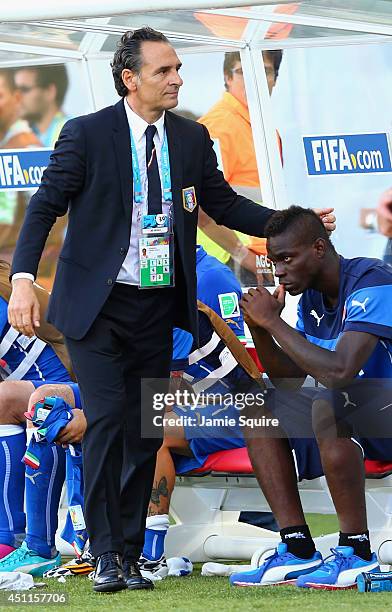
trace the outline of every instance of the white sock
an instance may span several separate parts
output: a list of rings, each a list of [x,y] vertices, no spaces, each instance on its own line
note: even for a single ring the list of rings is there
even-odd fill
[[[155,530],[159,531],[168,530],[170,524],[169,521],[169,514],[163,514],[161,515],[157,515],[151,516],[146,518],[146,528]]]

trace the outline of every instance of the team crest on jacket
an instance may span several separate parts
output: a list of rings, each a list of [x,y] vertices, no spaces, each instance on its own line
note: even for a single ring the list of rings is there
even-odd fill
[[[195,188],[196,187],[193,186],[182,189],[183,206],[186,211],[191,212],[195,209],[197,205],[197,201],[196,197]]]

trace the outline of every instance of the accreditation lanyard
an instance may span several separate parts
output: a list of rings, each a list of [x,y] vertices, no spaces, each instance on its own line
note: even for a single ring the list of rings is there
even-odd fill
[[[139,252],[139,289],[173,287],[175,282],[174,275],[174,244],[172,210],[172,195],[169,154],[166,134],[165,133],[161,151],[161,171],[163,187],[163,200],[169,203],[169,214],[156,214],[152,215],[139,213],[137,218],[141,220],[138,224],[139,238],[138,242]],[[147,189],[144,196],[141,181],[140,170],[136,147],[132,132],[130,129],[133,177],[134,199],[135,203],[139,205],[145,204],[147,199]]]
[[[168,146],[167,137],[165,132],[161,152],[161,169],[163,188],[163,197],[165,202],[172,202],[172,190],[171,185],[170,164]],[[144,200],[143,192],[142,188],[140,170],[136,147],[131,128],[130,130],[132,161],[134,199],[135,203],[142,204]]]

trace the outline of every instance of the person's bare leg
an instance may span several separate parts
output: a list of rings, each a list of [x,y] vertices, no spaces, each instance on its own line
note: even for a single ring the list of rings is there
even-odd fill
[[[338,518],[341,532],[348,533],[360,533],[367,530],[367,523],[365,493],[365,475],[362,451],[349,437],[338,437],[341,428],[336,424],[334,415],[330,404],[324,400],[316,400],[313,405],[313,421],[323,468]]]
[[[183,427],[179,426],[165,426],[163,443],[157,454],[157,459],[150,502],[148,509],[148,517],[163,514],[169,514],[169,509],[171,496],[175,485],[175,467],[171,452],[176,452],[180,454],[189,454],[189,445],[185,437]],[[165,414],[165,419],[176,419],[177,415],[173,412],[169,412]]]
[[[261,428],[255,429],[244,427],[244,435],[253,469],[261,489],[281,530],[288,527],[305,524],[305,519],[298,491],[296,473],[292,453],[287,439],[283,430],[278,431],[275,427],[273,432]],[[260,419],[263,415],[267,418],[272,418],[271,413],[263,406],[247,407],[246,418]],[[268,437],[272,435],[276,436],[280,433],[282,437]]]
[[[24,412],[28,410],[30,396],[34,390],[34,385],[29,381],[4,381],[0,383],[0,425],[17,425],[24,424],[25,422]]]
[[[29,410],[36,403],[46,397],[54,396],[59,397],[65,400],[71,407],[71,408],[75,408],[75,401],[74,394],[71,387],[65,383],[60,384],[49,384],[43,385],[34,390],[31,394],[28,402],[28,406]]]
[[[143,559],[141,568],[145,571],[150,571],[155,575],[166,576],[168,571],[166,562],[161,563],[164,556],[165,539],[169,526],[169,512],[171,496],[175,485],[175,467],[171,451],[183,454],[190,454],[188,443],[185,438],[183,426],[168,424],[168,420],[174,423],[179,419],[174,412],[166,412],[165,417],[166,421],[164,431],[164,439],[162,445],[157,454],[156,466],[146,522],[145,539],[142,555]]]

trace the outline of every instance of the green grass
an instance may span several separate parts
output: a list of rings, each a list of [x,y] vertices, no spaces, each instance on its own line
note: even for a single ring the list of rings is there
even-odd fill
[[[169,578],[158,583],[152,592],[124,591],[114,594],[97,594],[92,592],[91,582],[86,578],[71,578],[64,584],[60,584],[55,580],[48,580],[48,591],[67,593],[70,599],[67,606],[39,606],[40,611],[82,610],[87,611],[96,609],[143,612],[175,610],[179,612],[221,612],[225,610],[230,612],[254,610],[277,611],[336,612],[336,609],[347,611],[356,610],[370,610],[379,612],[391,610],[392,593],[372,594],[361,594],[355,591],[335,592],[321,592],[302,590],[292,587],[236,588],[229,587],[228,578],[208,578],[200,576],[200,568],[197,568],[192,576],[184,578]],[[31,610],[31,606],[17,606],[18,610],[25,612]]]
[[[338,532],[339,528],[338,521],[336,515],[324,515],[313,513],[306,514],[306,519],[313,537],[316,537],[330,533]]]
[[[173,610],[180,612],[246,612],[250,610],[280,612],[315,612],[360,611],[389,612],[392,608],[392,593],[361,594],[356,591],[330,592],[310,591],[293,587],[231,588],[227,578],[200,577],[201,564],[197,564],[192,576],[184,578],[171,578],[158,582],[154,591],[142,592],[123,591],[115,594],[97,594],[92,591],[92,584],[86,577],[70,578],[64,583],[60,583],[56,580],[47,580],[48,586],[45,592],[65,593],[70,597],[67,605],[38,606],[39,612],[78,610],[85,612],[97,609],[136,612],[165,612]],[[308,522],[314,536],[338,531],[336,516],[307,515]],[[19,612],[28,612],[33,606],[16,606]],[[7,609],[0,605],[1,610]]]

